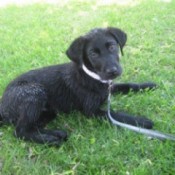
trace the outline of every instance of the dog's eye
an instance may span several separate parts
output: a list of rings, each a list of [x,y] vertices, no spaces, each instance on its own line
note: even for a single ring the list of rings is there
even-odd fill
[[[99,55],[97,52],[93,51],[92,50],[89,54],[90,57],[93,58],[97,58]]]
[[[117,50],[116,49],[116,45],[114,44],[110,44],[112,45],[109,45],[108,49],[111,51]]]

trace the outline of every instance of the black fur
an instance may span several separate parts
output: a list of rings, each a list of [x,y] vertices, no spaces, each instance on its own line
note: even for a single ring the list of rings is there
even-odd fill
[[[102,80],[113,79],[122,74],[122,69],[119,62],[119,50],[122,51],[127,39],[126,35],[122,30],[115,28],[109,28],[103,29],[99,28],[91,31],[87,34],[78,38],[74,41],[66,52],[68,56],[72,61],[72,62],[65,64],[52,66],[30,71],[18,77],[8,85],[2,97],[0,104],[0,119],[5,123],[12,123],[16,126],[15,135],[20,138],[27,140],[31,140],[40,143],[47,143],[53,145],[60,145],[61,142],[67,139],[67,135],[65,131],[57,130],[50,130],[44,129],[45,125],[55,118],[59,112],[69,113],[73,110],[79,110],[87,116],[97,116],[103,118],[107,115],[106,111],[101,111],[100,106],[106,101],[108,94],[108,85],[92,78],[83,71],[82,64],[84,64],[87,68],[100,76]],[[122,122],[147,128],[153,128],[153,123],[149,120],[142,117],[134,117],[125,113],[112,112],[112,116],[117,120]],[[155,87],[155,83],[148,83],[146,84],[115,84],[112,89],[112,93],[119,92],[127,93],[131,90],[138,91],[141,89],[150,88],[150,89]]]

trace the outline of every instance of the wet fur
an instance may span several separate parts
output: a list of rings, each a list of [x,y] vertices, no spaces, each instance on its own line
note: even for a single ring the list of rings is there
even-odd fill
[[[19,138],[32,141],[39,143],[45,143],[53,145],[60,145],[61,142],[67,140],[67,132],[60,130],[48,130],[43,128],[61,112],[69,113],[73,110],[81,111],[83,114],[89,117],[97,117],[105,119],[108,112],[100,110],[100,106],[106,101],[108,94],[108,84],[96,80],[86,74],[82,69],[82,64],[86,65],[89,70],[96,72],[100,72],[102,78],[114,75],[104,72],[113,65],[112,61],[103,71],[93,68],[92,61],[88,57],[85,50],[89,48],[88,44],[94,39],[98,46],[98,41],[96,41],[99,37],[105,40],[109,36],[115,40],[118,45],[121,52],[126,42],[126,35],[122,30],[115,28],[108,28],[106,29],[97,29],[93,30],[87,34],[76,39],[71,45],[67,51],[67,55],[72,61],[68,63],[60,65],[55,65],[35,70],[30,71],[18,77],[8,85],[2,97],[0,104],[0,119],[5,123],[10,123],[15,125],[15,135]],[[117,120],[121,122],[127,123],[132,125],[144,127],[149,129],[153,127],[153,122],[143,117],[137,117],[121,112],[111,112],[112,116]],[[136,91],[147,88],[151,89],[155,87],[155,83],[149,83],[137,84],[129,83],[127,84],[114,84],[112,90],[113,93],[119,92],[123,93],[127,93],[131,90]],[[112,55],[117,58],[116,65],[118,72],[115,72],[116,76],[121,74],[119,66],[119,49],[117,53]],[[102,60],[103,67],[107,65]]]

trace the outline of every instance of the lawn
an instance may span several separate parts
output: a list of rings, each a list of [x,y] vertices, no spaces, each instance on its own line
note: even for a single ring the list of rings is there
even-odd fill
[[[138,115],[142,114],[152,119],[155,123],[155,129],[168,133],[175,134],[175,49],[174,45],[175,41],[175,1],[151,0],[135,0],[128,4],[118,4],[116,0],[106,4],[93,0],[86,1],[78,0],[55,4],[34,4],[19,6],[11,5],[0,8],[0,97],[9,82],[18,75],[31,69],[39,68],[45,66],[67,62],[70,62],[64,53],[72,41],[77,37],[96,27],[114,26],[123,29],[128,35],[128,40],[127,45],[124,49],[124,55],[121,59],[122,65],[124,69],[123,76],[117,79],[116,82],[139,82],[152,81],[158,84],[158,88],[154,91],[147,91],[143,93],[123,95],[119,94],[112,97],[112,108],[116,110],[121,110]],[[59,148],[22,141],[17,139],[13,136],[14,126],[4,126],[0,127],[0,174],[5,175],[113,175],[175,175],[175,142],[169,141],[161,141],[154,139],[149,139],[142,135],[137,134],[127,130],[117,128],[111,125],[106,121],[100,121],[97,119],[89,119],[75,111],[68,115],[62,114],[48,126],[51,128],[61,128],[67,130],[69,134],[69,140]]]

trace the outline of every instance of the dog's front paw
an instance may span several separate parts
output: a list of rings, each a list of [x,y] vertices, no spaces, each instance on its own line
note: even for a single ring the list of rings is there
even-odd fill
[[[142,90],[146,89],[150,90],[155,89],[158,87],[157,84],[156,84],[152,82],[148,82],[140,84],[140,89],[144,89]]]

